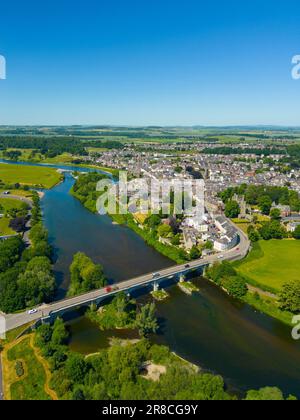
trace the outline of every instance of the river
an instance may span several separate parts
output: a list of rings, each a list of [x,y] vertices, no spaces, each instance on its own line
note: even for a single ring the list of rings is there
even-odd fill
[[[230,387],[243,390],[265,386],[278,386],[287,394],[291,393],[300,397],[300,342],[291,339],[291,329],[280,322],[257,312],[249,306],[229,298],[226,294],[203,278],[195,279],[201,293],[186,297],[176,286],[170,287],[170,299],[157,305],[158,314],[161,327],[160,334],[153,338],[156,342],[167,345],[181,356],[208,370],[222,375]],[[55,270],[59,284],[59,297],[64,295],[69,282],[69,267],[74,253],[82,251],[104,266],[105,273],[111,280],[118,281],[147,272],[156,271],[173,263],[145,244],[142,239],[128,228],[114,225],[108,217],[92,214],[70,195],[69,191],[74,181],[70,174],[66,174],[65,181],[46,193],[42,201],[44,220],[50,234],[50,239],[55,248],[56,256]],[[135,332],[109,331],[104,333],[84,317],[69,322],[70,329],[72,333],[70,347],[74,350],[87,354],[107,346],[112,336],[135,338]],[[150,296],[138,298],[141,302],[148,300]]]

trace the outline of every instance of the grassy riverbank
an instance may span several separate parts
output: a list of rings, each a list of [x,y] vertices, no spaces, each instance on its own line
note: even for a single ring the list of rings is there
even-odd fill
[[[13,164],[0,164],[0,178],[3,183],[11,185],[16,184],[26,185],[30,187],[38,187],[48,189],[52,188],[61,181],[63,177],[56,169],[38,166],[29,166]]]
[[[134,220],[133,216],[131,214],[123,215],[115,214],[117,215],[110,215],[113,221],[119,224],[127,226],[140,236],[150,246],[154,248],[163,255],[167,257],[172,260],[178,264],[182,264],[188,261],[189,259],[183,258],[182,254],[178,248],[161,243],[156,235],[147,228],[141,229]]]
[[[288,281],[300,280],[300,261],[299,257],[300,253],[300,241],[292,240],[272,240],[270,241],[260,241],[254,244],[252,250],[246,259],[243,260],[234,264],[238,272],[246,278],[248,282],[254,286],[256,286],[273,293],[278,293],[284,284]]]
[[[119,214],[108,214],[114,222],[128,227],[136,233],[149,245],[165,256],[177,263],[182,264],[187,261],[181,250],[171,245],[163,244],[159,239],[156,233],[145,226],[143,230],[135,221],[131,213],[125,215]],[[90,211],[96,213],[97,211],[96,206],[97,200],[100,195],[100,193],[96,191],[97,182],[105,177],[104,175],[93,173],[80,176],[69,193],[76,198]]]
[[[300,251],[300,242],[292,240],[272,240],[270,241],[261,241],[254,243],[251,252],[244,260],[238,261],[228,265],[228,268],[220,269],[220,275],[209,275],[210,279],[226,290],[226,282],[234,276],[238,277],[246,284],[248,289],[247,293],[242,293],[238,296],[233,296],[252,306],[257,310],[270,316],[292,327],[293,313],[281,309],[279,303],[279,295],[284,285],[295,280],[299,280],[299,275],[300,263],[299,259]]]

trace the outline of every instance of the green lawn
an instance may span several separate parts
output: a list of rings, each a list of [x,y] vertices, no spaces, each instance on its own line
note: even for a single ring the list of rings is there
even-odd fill
[[[0,198],[0,204],[6,211],[12,209],[12,208],[17,209],[21,209],[25,203],[20,200],[18,200],[10,198],[6,197],[8,198]]]
[[[8,218],[1,218],[0,221],[0,236],[5,236],[16,235],[16,232],[12,229],[9,227],[10,219]]]
[[[0,164],[0,180],[7,184],[12,184],[19,183],[23,185],[35,186],[39,186],[43,188],[51,188],[59,182],[61,178],[61,174],[58,173],[56,169],[52,168],[33,166],[18,165],[10,164]]]
[[[44,387],[46,380],[46,375],[43,367],[39,362],[30,344],[30,338],[27,338],[9,350],[7,354],[8,360],[14,362],[21,359],[25,369],[25,376],[13,383],[10,388],[12,400],[48,400],[51,398],[45,393]]]
[[[236,263],[236,267],[241,274],[246,277],[249,282],[264,289],[277,293],[287,281],[300,280],[300,241],[288,240],[273,240],[269,241],[260,241],[259,243],[255,244],[253,249],[247,258],[241,262]]]

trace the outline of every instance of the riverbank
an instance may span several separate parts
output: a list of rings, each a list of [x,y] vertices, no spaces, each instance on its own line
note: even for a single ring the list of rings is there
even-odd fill
[[[22,162],[34,165],[32,166],[39,165],[44,166],[49,165],[50,167],[54,165],[58,165],[67,166],[71,167],[84,169],[85,168],[93,169],[105,172],[111,174],[114,178],[118,178],[119,174],[119,170],[114,168],[100,166],[95,164],[83,163],[81,164],[75,163],[70,159],[59,159],[55,158],[47,159],[27,159],[23,157],[21,158],[19,163],[22,164]],[[19,162],[16,162],[12,159],[2,157],[5,161],[10,162],[13,164],[17,164]]]
[[[142,230],[135,221],[132,214],[129,213],[125,215],[119,214],[112,214],[108,213],[108,215],[112,220],[116,224],[128,227],[143,239],[145,243],[153,248],[161,254],[178,264],[183,264],[189,260],[185,256],[184,252],[176,247],[162,243],[153,231],[145,227]],[[100,174],[98,177],[91,174],[81,176],[76,182],[70,192],[71,195],[80,201],[83,206],[93,213],[97,213],[96,203],[100,193],[95,192],[97,183],[100,179]]]
[[[58,183],[62,181],[63,175],[53,168],[48,168],[40,166],[24,166],[26,165],[11,163],[13,164],[5,163],[0,163],[0,177],[3,182],[8,185],[14,185],[19,184],[33,188],[39,188],[50,189],[57,185]]]

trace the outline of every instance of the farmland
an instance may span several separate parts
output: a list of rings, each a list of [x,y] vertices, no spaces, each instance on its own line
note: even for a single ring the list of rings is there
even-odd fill
[[[38,187],[49,189],[56,185],[61,179],[61,175],[55,169],[37,166],[31,166],[8,164],[0,164],[0,179],[3,183],[12,185],[18,183],[22,185],[35,186],[40,186]]]

